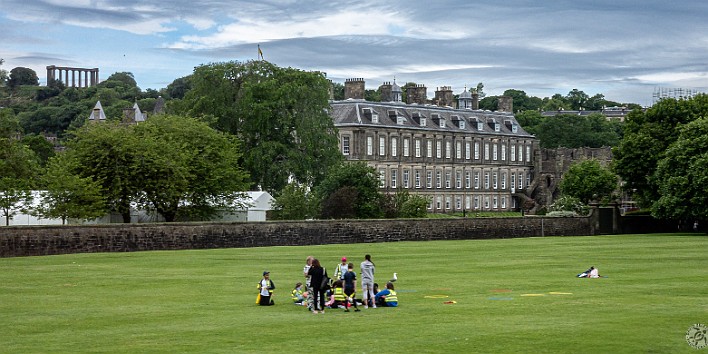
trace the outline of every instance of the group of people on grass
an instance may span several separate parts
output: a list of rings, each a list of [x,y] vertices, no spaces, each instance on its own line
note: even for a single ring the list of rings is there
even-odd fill
[[[360,311],[358,305],[363,305],[365,309],[380,307],[398,307],[397,293],[393,284],[394,278],[386,284],[385,289],[378,291],[378,285],[374,281],[375,265],[371,260],[371,256],[367,254],[360,265],[361,277],[362,300],[356,299],[356,286],[357,274],[353,271],[354,263],[347,263],[347,257],[342,257],[341,262],[335,268],[333,278],[329,277],[327,271],[321,264],[319,260],[311,256],[306,257],[306,264],[303,269],[303,274],[305,278],[305,284],[298,282],[290,294],[294,304],[306,306],[308,310],[315,314],[324,312],[326,308],[342,308],[348,313],[353,306],[356,312]],[[264,271],[263,278],[258,285],[259,292],[257,303],[264,306],[273,305],[272,295],[275,288],[268,271]]]

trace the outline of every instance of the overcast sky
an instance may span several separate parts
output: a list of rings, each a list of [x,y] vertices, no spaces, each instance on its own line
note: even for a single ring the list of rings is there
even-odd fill
[[[326,72],[331,81],[342,82],[347,78],[365,78],[367,88],[376,88],[385,81],[412,82],[427,85],[429,98],[438,86],[451,86],[455,94],[482,81],[487,95],[500,95],[507,89],[524,90],[529,96],[547,97],[557,93],[565,95],[575,87],[590,95],[601,93],[609,100],[649,105],[657,88],[685,88],[708,92],[708,0],[656,1],[652,0],[534,1],[439,1],[390,0],[386,1],[190,0],[149,1],[125,0],[0,0],[0,57],[6,60],[2,68],[8,71],[19,66],[32,68],[46,84],[46,65],[99,68],[101,81],[114,72],[132,72],[141,89],[165,87],[175,79],[190,74],[195,66],[211,62],[254,60],[260,44],[265,59],[279,66]]]

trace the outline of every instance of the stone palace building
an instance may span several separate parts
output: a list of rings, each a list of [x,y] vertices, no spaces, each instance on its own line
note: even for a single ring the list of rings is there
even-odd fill
[[[445,86],[437,89],[434,100],[427,100],[427,88],[422,85],[407,88],[405,103],[402,90],[396,83],[384,83],[380,88],[382,102],[364,101],[365,83],[364,79],[348,79],[345,83],[345,100],[331,102],[330,113],[339,132],[340,151],[350,161],[364,161],[378,172],[382,191],[390,194],[402,190],[429,197],[430,203],[428,207],[430,212],[503,211],[519,210],[526,199],[524,191],[534,178],[534,156],[539,148],[537,139],[520,127],[513,114],[511,97],[500,97],[498,111],[478,110],[478,96],[464,89],[455,103],[452,88]]]

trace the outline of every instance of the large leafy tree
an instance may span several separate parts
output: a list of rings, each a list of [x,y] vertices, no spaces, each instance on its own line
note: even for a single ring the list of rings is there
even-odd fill
[[[1,109],[0,114],[0,215],[5,218],[5,225],[9,225],[9,221],[14,215],[30,206],[32,199],[31,191],[35,184],[39,169],[39,164],[33,151],[17,139],[21,132],[16,118],[9,109]]]
[[[139,181],[141,177],[138,170],[140,159],[145,151],[133,132],[133,127],[110,122],[89,124],[73,132],[74,137],[67,142],[67,153],[72,160],[73,172],[82,178],[90,178],[100,184],[103,196],[107,203],[109,210],[119,213],[126,224],[130,222],[131,205],[140,191]]]
[[[652,204],[652,214],[660,218],[689,221],[696,220],[708,220],[708,150],[708,117],[702,117],[685,125],[679,129],[680,133],[676,141],[672,143],[666,151],[664,157],[658,163],[655,179],[659,187],[660,198]]]
[[[302,71],[290,68],[281,68],[265,61],[252,61],[247,63],[229,62],[204,65],[196,68],[190,80],[192,87],[183,100],[173,108],[208,121],[213,127],[236,135],[243,143],[243,165],[250,174],[253,187],[273,192],[281,191],[291,177],[301,184],[312,186],[324,179],[324,170],[342,160],[338,148],[338,138],[332,121],[327,112],[329,108],[329,82],[322,73]]]
[[[84,178],[91,178],[98,182],[110,209],[121,214],[125,223],[130,222],[130,210],[132,206],[154,209],[168,221],[173,221],[180,217],[204,219],[221,210],[232,210],[241,206],[242,191],[246,189],[248,176],[239,166],[240,148],[234,137],[215,130],[196,119],[178,116],[155,116],[135,127],[110,123],[88,125],[75,132],[75,136],[68,144],[68,153],[73,162],[74,172]]]
[[[41,193],[41,203],[32,211],[35,215],[45,218],[60,218],[64,225],[68,219],[88,220],[105,215],[107,211],[105,201],[101,194],[101,189],[99,183],[87,177],[81,177],[71,172],[72,168],[69,166],[70,162],[63,153],[52,158],[49,162],[44,176],[43,189]]]
[[[667,149],[679,136],[679,127],[699,118],[708,116],[708,95],[703,94],[689,99],[663,99],[645,111],[635,110],[628,115],[624,124],[624,135],[619,145],[613,151],[613,159],[615,163],[615,170],[625,183],[624,188],[644,207],[649,207],[660,198],[659,181],[655,175],[659,160],[664,159]]]
[[[318,216],[318,206],[317,201],[313,193],[305,186],[295,183],[289,183],[276,197],[273,203],[273,218],[279,220],[302,220]]]
[[[537,122],[537,125],[524,128],[530,132],[535,134],[540,140],[541,147],[548,148],[566,147],[570,148],[589,147],[616,146],[619,142],[620,137],[616,126],[619,122],[610,122],[602,115],[598,113],[587,115],[578,115],[562,114],[554,116],[541,118],[540,122],[535,120],[529,120],[529,122]],[[531,115],[524,116],[525,120],[528,118],[533,119]]]
[[[610,169],[603,167],[600,162],[594,159],[588,159],[573,164],[563,176],[559,186],[562,193],[567,196],[574,197],[586,204],[593,200],[601,200],[610,197],[614,191],[618,188],[618,178]]]
[[[149,208],[153,208],[168,221],[173,221],[178,218],[189,218],[206,219],[221,211],[230,211],[244,206],[243,199],[247,187],[248,174],[239,167],[240,146],[233,136],[212,129],[205,123],[189,117],[165,115],[158,115],[135,127],[138,140],[144,144],[137,169],[140,175],[138,181],[141,192],[138,202]]]
[[[22,85],[29,85],[38,86],[39,84],[38,77],[35,71],[29,68],[23,67],[15,67],[10,72],[9,78],[7,82],[9,87],[12,89],[16,88]]]
[[[330,169],[324,181],[317,187],[315,191],[320,201],[322,218],[379,218],[383,216],[383,212],[381,208],[381,201],[382,197],[379,191],[379,180],[375,170],[363,162],[345,162]]]

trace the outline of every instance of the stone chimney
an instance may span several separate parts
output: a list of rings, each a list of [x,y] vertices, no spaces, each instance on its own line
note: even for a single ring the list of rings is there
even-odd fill
[[[383,102],[389,102],[393,101],[392,86],[393,85],[389,82],[384,82],[379,88],[381,100]]]
[[[122,122],[125,123],[135,123],[136,119],[136,112],[134,108],[132,107],[128,107],[123,109],[123,112],[124,116]]]
[[[479,108],[479,95],[477,92],[473,92],[471,95],[472,99],[471,105],[471,109],[476,110],[480,109]]]
[[[498,101],[498,105],[497,110],[502,112],[506,112],[513,113],[513,98],[508,96],[499,96]]]
[[[427,89],[423,84],[419,84],[414,87],[407,87],[406,91],[407,93],[407,103],[410,104],[416,103],[417,104],[423,105],[427,103]]]
[[[443,107],[448,106],[452,107],[454,103],[453,100],[453,94],[452,90],[450,86],[444,86],[442,87],[438,87],[435,93],[435,100],[437,105]]]
[[[365,89],[365,82],[363,78],[352,78],[345,81],[345,86],[344,99],[364,99]]]

